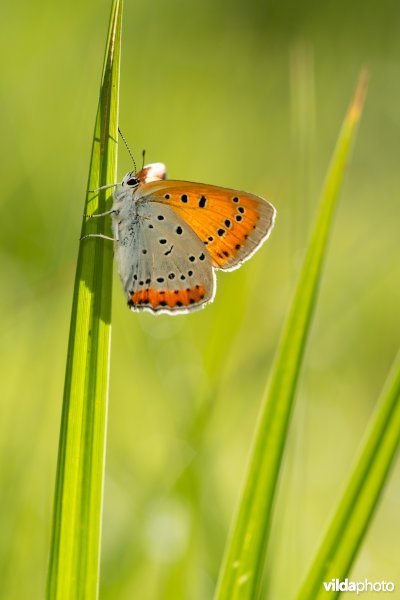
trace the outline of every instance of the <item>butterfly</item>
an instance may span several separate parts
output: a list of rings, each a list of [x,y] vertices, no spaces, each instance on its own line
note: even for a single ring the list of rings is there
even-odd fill
[[[82,237],[101,237],[113,240],[117,267],[129,307],[133,310],[172,314],[188,313],[203,307],[214,299],[216,285],[215,270],[219,269],[227,271],[236,269],[254,253],[268,237],[273,227],[276,212],[272,204],[257,196],[246,192],[205,184],[166,179],[166,167],[162,162],[145,165],[139,172],[129,172],[119,184],[113,184],[99,189],[114,187],[112,208],[109,212],[87,216],[92,217],[111,215],[113,238],[94,233]]]

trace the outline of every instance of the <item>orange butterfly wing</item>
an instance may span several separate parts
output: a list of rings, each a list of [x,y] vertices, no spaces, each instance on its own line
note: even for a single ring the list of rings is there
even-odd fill
[[[144,197],[151,201],[166,204],[182,217],[203,242],[212,259],[212,263],[215,268],[228,270],[237,268],[254,253],[257,249],[267,238],[273,226],[276,211],[270,203],[259,197],[246,192],[210,185],[181,181],[165,180],[143,184],[140,189]]]

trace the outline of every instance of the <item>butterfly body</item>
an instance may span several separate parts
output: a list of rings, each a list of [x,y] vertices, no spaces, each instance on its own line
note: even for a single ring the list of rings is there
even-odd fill
[[[155,313],[179,314],[201,308],[213,299],[215,292],[215,269],[231,270],[237,268],[252,255],[268,236],[274,224],[275,210],[271,204],[260,198],[248,193],[221,187],[182,181],[166,180],[166,168],[161,162],[145,166],[136,176],[129,172],[120,184],[115,187],[112,214],[116,264],[129,305],[132,310],[143,310]]]

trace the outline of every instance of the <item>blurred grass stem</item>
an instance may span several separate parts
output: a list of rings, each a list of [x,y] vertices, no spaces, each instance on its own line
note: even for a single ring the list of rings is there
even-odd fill
[[[295,291],[292,303],[277,352],[261,411],[237,513],[234,519],[221,570],[216,595],[216,600],[252,599],[258,597],[260,590],[274,502],[298,379],[317,298],[318,287],[322,273],[334,212],[348,161],[350,149],[361,113],[367,85],[367,75],[362,73],[352,102],[343,123],[323,190],[315,223]]]

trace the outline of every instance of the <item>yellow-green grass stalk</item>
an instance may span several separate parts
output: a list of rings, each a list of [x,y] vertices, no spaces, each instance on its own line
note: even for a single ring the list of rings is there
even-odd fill
[[[109,380],[109,362],[111,335],[112,244],[100,239],[90,238],[80,243],[74,288],[60,434],[48,578],[47,597],[51,599],[93,600],[98,594],[99,567],[107,408]],[[106,211],[107,196],[104,191],[95,194],[89,191],[116,180],[120,54],[122,11],[122,0],[113,0],[93,141],[84,214]],[[104,234],[107,226],[105,219],[90,220],[91,232]],[[84,220],[81,233],[88,233]]]
[[[298,596],[298,600],[318,600],[326,597],[326,591],[323,582],[329,583],[333,578],[343,579],[348,575],[378,503],[386,482],[400,442],[400,351],[396,358],[372,417],[359,453],[344,492]],[[340,592],[334,593],[330,592],[329,598],[337,598]]]
[[[253,599],[259,597],[270,529],[273,506],[276,495],[278,478],[287,437],[295,393],[314,310],[336,204],[348,162],[350,151],[362,110],[367,84],[367,75],[362,73],[353,99],[344,120],[323,189],[315,223],[278,348],[263,401],[238,508],[232,524],[219,577],[215,596],[217,600]]]

